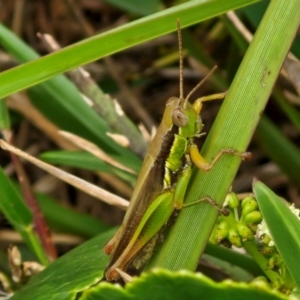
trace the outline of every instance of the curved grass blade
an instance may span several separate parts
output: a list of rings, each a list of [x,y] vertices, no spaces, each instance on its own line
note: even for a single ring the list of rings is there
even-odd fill
[[[300,276],[299,272],[300,266],[300,262],[294,258],[298,257],[300,252],[300,242],[299,238],[300,234],[300,220],[277,195],[265,185],[261,182],[257,181],[253,183],[253,189],[261,211],[269,230],[278,250],[281,255],[299,290],[300,286]]]
[[[141,43],[176,30],[175,19],[180,18],[182,28],[221,14],[233,9],[255,2],[254,0],[216,1],[206,0],[197,0],[184,3],[124,25],[104,33],[95,36],[34,61],[25,64],[0,74],[1,89],[0,92],[0,99],[14,92],[24,89],[48,79],[63,72],[95,60]],[[2,25],[0,28],[0,41],[3,46],[7,48],[7,43],[15,42],[7,38],[9,31]]]
[[[111,230],[103,234],[98,236],[79,246],[54,262],[42,272],[37,275],[14,295],[9,299],[14,300],[30,300],[34,299],[43,300],[70,300],[75,299],[77,294],[99,281],[102,278],[103,270],[107,262],[107,257],[102,250],[102,249],[109,238],[115,230]]]

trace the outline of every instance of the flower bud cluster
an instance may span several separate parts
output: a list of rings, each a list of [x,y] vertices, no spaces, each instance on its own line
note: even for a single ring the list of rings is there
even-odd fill
[[[248,240],[253,240],[257,229],[257,224],[261,222],[262,218],[261,214],[258,209],[257,201],[252,197],[249,196],[240,202],[236,194],[231,192],[228,195],[225,201],[226,208],[229,210],[229,215],[225,217],[224,215],[219,217],[212,234],[210,240],[214,244],[218,244],[223,243],[233,245],[239,248],[242,248],[242,243]]]

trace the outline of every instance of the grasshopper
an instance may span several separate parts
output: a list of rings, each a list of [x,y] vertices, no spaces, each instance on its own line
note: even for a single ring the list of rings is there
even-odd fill
[[[207,173],[224,153],[237,155],[244,159],[250,156],[249,152],[241,153],[231,149],[222,149],[209,164],[201,155],[193,139],[202,136],[203,125],[199,115],[202,108],[203,102],[218,99],[224,99],[225,93],[216,94],[199,98],[192,105],[189,101],[190,95],[204,82],[205,78],[184,98],[183,93],[183,66],[180,24],[177,21],[180,59],[180,96],[168,98],[162,120],[155,135],[150,143],[134,190],[131,198],[129,207],[126,213],[122,224],[116,234],[107,244],[104,250],[106,254],[110,255],[110,260],[105,270],[105,276],[108,281],[117,281],[120,277],[118,270],[126,272],[129,267],[133,265],[137,268],[146,261],[153,251],[154,246],[161,230],[171,217],[174,211],[184,208],[184,197],[191,174],[193,165]],[[209,197],[196,200],[193,204],[207,200],[216,205]]]

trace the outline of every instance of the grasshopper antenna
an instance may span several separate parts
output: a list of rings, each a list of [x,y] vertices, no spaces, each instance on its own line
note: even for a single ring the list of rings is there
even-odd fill
[[[202,85],[203,85],[204,82],[214,73],[217,68],[217,66],[214,66],[206,76],[191,90],[187,96],[185,101],[189,101],[188,100],[193,93]]]
[[[184,98],[183,91],[183,57],[182,42],[181,29],[180,25],[180,21],[181,20],[177,19],[177,26],[178,38],[179,56],[179,89],[180,95],[179,93],[180,99],[182,99]]]

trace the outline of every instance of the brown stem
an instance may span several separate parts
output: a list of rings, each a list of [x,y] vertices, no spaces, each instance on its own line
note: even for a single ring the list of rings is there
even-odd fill
[[[12,153],[10,153],[11,158],[17,174],[23,196],[25,201],[33,216],[33,220],[34,228],[45,251],[47,255],[49,260],[52,261],[57,258],[57,252],[51,238],[51,233],[45,219],[32,190],[29,180],[21,162],[19,159],[19,157]],[[13,144],[11,139],[10,143]]]

